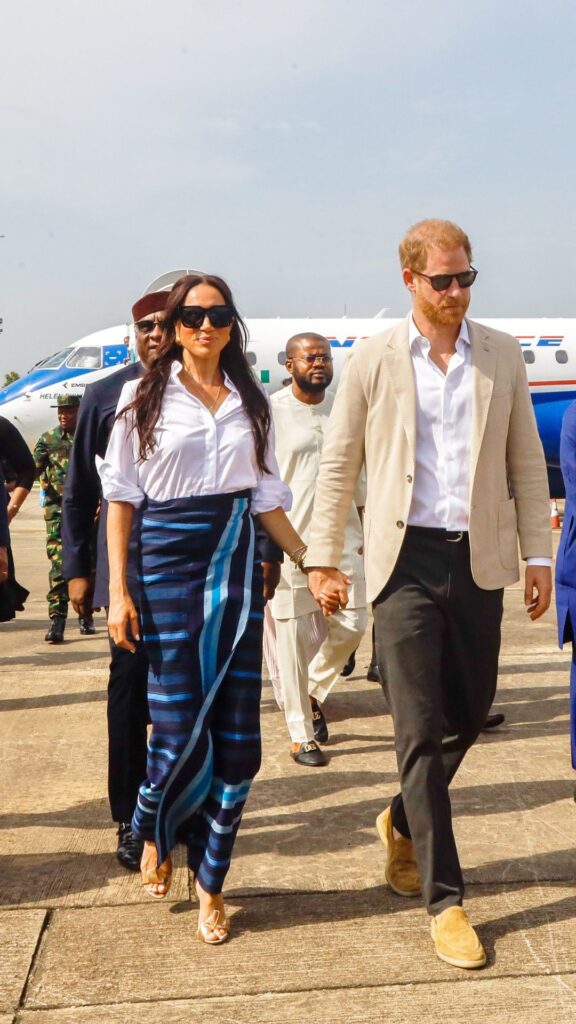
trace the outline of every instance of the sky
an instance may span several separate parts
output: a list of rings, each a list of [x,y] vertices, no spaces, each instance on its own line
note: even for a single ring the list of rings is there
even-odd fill
[[[409,305],[398,267],[397,245],[409,225],[424,217],[446,217],[460,223],[471,237],[478,274],[471,307],[471,316],[566,316],[575,315],[576,207],[574,202],[576,61],[573,56],[576,10],[573,0],[426,0],[165,0],[160,4],[144,0],[21,0],[3,8],[0,88],[0,384],[6,371],[24,372],[40,359],[90,332],[127,321],[132,303],[156,276],[179,267],[199,268],[226,277],[245,316],[370,316],[386,306],[391,316],[403,315]]]

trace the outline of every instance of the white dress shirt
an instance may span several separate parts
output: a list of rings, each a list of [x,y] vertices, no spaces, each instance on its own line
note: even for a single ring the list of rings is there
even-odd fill
[[[420,334],[414,320],[410,317],[408,335],[414,373],[416,396],[416,449],[413,493],[407,525],[431,527],[454,531],[467,531],[469,526],[472,389],[472,354],[467,322],[462,321],[454,355],[450,359],[445,374],[430,358],[431,343]],[[551,559],[544,557],[527,558],[527,565],[551,565]]]
[[[472,380],[472,366],[470,341],[466,322],[462,321],[455,354],[450,358],[446,374],[430,359],[430,342],[420,334],[411,317],[409,327],[409,341],[415,378],[416,400],[416,455],[413,494],[408,520],[409,525],[432,527],[455,531],[467,531],[469,523]]]
[[[139,459],[139,439],[131,413],[115,421],[104,458],[98,465],[104,497],[109,501],[122,501],[139,507],[147,497],[155,501],[163,501],[185,497],[220,494],[250,489],[252,493],[252,513],[257,514],[281,507],[288,511],[291,506],[291,490],[280,479],[274,448],[274,432],[271,424],[266,461],[270,474],[262,474],[258,468],[251,425],[236,387],[225,373],[224,380],[230,392],[213,415],[201,401],[189,392],[178,378],[183,366],[176,360],[172,366],[154,433],[156,448],[144,461]],[[133,400],[139,379],[124,384],[117,407],[117,413]]]

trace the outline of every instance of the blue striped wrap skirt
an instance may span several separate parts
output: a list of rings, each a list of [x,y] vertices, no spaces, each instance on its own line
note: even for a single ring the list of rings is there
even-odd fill
[[[221,893],[246,798],[261,761],[260,712],[263,615],[262,568],[255,560],[255,534],[248,491],[159,502],[148,500],[143,512],[141,533],[142,633],[149,662],[148,695],[152,728],[147,760],[147,777],[141,785],[132,824],[137,836],[155,842],[160,864],[179,841],[187,845],[189,866],[206,892]]]

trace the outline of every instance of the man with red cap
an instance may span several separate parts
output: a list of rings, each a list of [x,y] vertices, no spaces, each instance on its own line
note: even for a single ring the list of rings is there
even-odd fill
[[[164,310],[170,292],[160,291],[146,294],[132,306],[138,361],[87,387],[82,399],[63,499],[63,573],[68,582],[70,600],[79,616],[89,617],[93,607],[108,607],[108,562],[106,540],[106,502],[99,516],[96,576],[93,595],[91,576],[91,545],[95,519],[101,498],[100,482],[96,467],[96,456],[103,457],[114,420],[119,396],[125,382],[142,375],[161,339]],[[140,642],[135,655],[111,643],[111,658],[108,688],[108,791],[112,818],[118,825],[118,861],[129,870],[139,871],[143,843],[133,835],[130,824],[135,807],[139,786],[146,773],[148,708],[147,699],[148,662]],[[135,514],[129,552],[128,583],[136,608],[140,603],[137,558],[138,518]]]

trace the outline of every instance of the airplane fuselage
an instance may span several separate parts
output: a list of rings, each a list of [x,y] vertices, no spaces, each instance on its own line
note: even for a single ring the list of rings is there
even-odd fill
[[[0,414],[13,421],[32,448],[41,433],[56,423],[55,403],[59,394],[82,394],[86,385],[112,373],[134,357],[133,339],[125,324],[88,335],[38,364],[29,373],[0,392]],[[558,498],[564,494],[559,467],[559,441],[562,418],[567,407],[576,397],[576,319],[544,318],[480,318],[478,322],[516,336],[522,348],[539,431],[545,452],[552,494]],[[256,319],[247,321],[250,334],[248,357],[256,375],[268,392],[272,393],[281,387],[286,376],[284,365],[284,345],[291,335],[305,331],[319,333],[329,338],[333,352],[335,377],[337,381],[347,354],[351,348],[365,339],[394,325],[399,319],[377,318],[365,319]]]

